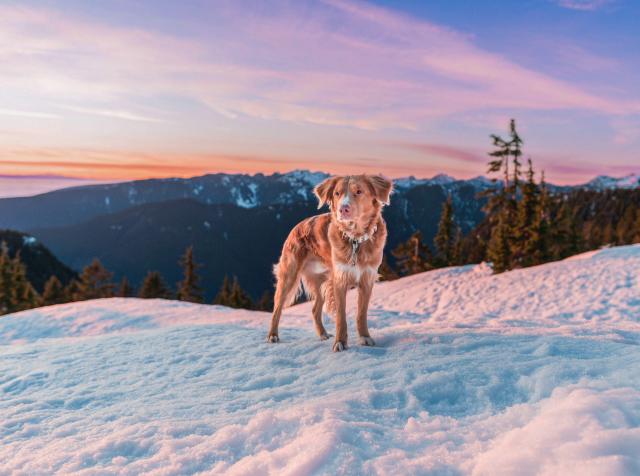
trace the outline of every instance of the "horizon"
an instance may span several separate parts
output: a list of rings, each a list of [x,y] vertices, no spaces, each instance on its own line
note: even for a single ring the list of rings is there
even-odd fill
[[[252,177],[258,175],[270,176],[277,175],[285,175],[298,172],[314,174],[319,173],[330,175],[330,173],[321,170],[301,169],[292,169],[287,171],[263,172],[240,172],[236,173],[218,172],[206,172],[202,174],[183,177],[176,176],[172,177],[152,177],[136,179],[110,180],[95,180],[63,176],[49,175],[0,175],[0,199],[7,198],[26,198],[42,194],[73,188],[118,184],[131,182],[161,180],[174,180],[178,179],[189,180],[204,177],[210,175],[246,175]],[[482,173],[469,178],[460,178],[441,172],[428,177],[409,175],[388,178],[394,181],[411,179],[420,180],[433,180],[442,176],[449,178],[455,181],[465,181],[477,179],[500,180]],[[640,173],[633,172],[623,176],[598,175],[582,183],[570,185],[552,182],[547,183],[556,186],[579,186],[586,185],[600,178],[608,178],[616,180],[620,180],[630,177],[640,177]]]
[[[33,0],[0,5],[0,23],[7,46],[1,55],[9,67],[0,72],[6,94],[0,105],[0,175],[52,175],[90,181],[124,181],[140,179],[197,176],[214,170],[224,173],[270,173],[302,168],[320,168],[330,173],[380,172],[390,177],[448,174],[464,180],[485,173],[491,133],[506,135],[510,118],[514,116],[525,142],[524,152],[552,183],[577,185],[599,175],[622,176],[637,172],[640,166],[640,96],[635,85],[640,81],[639,40],[632,20],[640,14],[640,5],[629,0],[534,0],[516,5],[503,0],[480,6],[459,1],[422,4],[410,2],[326,0],[321,2],[191,2],[179,4],[143,1],[126,8],[120,0],[97,5],[75,0],[44,3]],[[518,37],[517,42],[505,42],[503,38]]]

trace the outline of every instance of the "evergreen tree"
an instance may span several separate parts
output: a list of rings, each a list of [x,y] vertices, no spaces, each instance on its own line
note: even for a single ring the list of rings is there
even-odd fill
[[[491,135],[495,149],[488,154],[493,158],[489,163],[488,173],[502,172],[504,176],[504,182],[502,188],[497,191],[489,191],[490,197],[485,210],[488,214],[491,230],[487,251],[487,256],[494,264],[494,272],[501,272],[512,268],[514,264],[513,259],[518,257],[518,244],[515,231],[518,217],[518,198],[521,188],[521,164],[522,146],[523,142],[516,129],[515,119],[511,119],[509,128],[510,140],[504,139],[497,135]],[[513,168],[513,173],[510,177],[510,164]]]
[[[16,312],[37,307],[40,301],[40,297],[27,278],[27,270],[20,258],[20,251],[18,250],[11,261],[11,310],[8,312]]]
[[[0,245],[0,314],[4,314],[13,312],[14,306],[13,295],[14,295],[12,274],[13,276],[13,267],[11,258],[10,258],[7,244],[3,241]]]
[[[533,235],[537,232],[534,229],[538,220],[538,213],[540,213],[539,200],[539,188],[535,181],[535,174],[531,159],[528,159],[528,165],[527,180],[522,187],[522,196],[518,203],[517,224],[514,230],[513,247],[514,262],[516,265],[529,266],[534,264],[534,258],[531,253],[535,246],[533,242],[538,238]]]
[[[73,300],[76,301],[112,297],[114,293],[114,285],[111,280],[114,275],[105,269],[100,260],[95,257],[91,264],[84,268],[77,286],[77,290],[73,296]]]
[[[434,241],[437,252],[435,263],[440,266],[451,266],[454,262],[454,242],[456,235],[455,225],[453,217],[453,208],[451,195],[448,199],[444,202],[438,228]]]
[[[225,275],[220,289],[216,296],[214,297],[213,304],[220,305],[228,306],[230,301],[231,291],[231,284],[227,275]]]
[[[536,223],[534,228],[534,232],[529,244],[529,252],[533,254],[532,264],[540,264],[549,261],[550,257],[550,240],[552,233],[550,221],[552,202],[551,197],[545,179],[544,169],[541,174],[540,187],[540,194],[538,202],[538,209],[536,215]]]
[[[511,151],[513,170],[511,189],[513,200],[515,200],[520,189],[521,177],[521,165],[520,158],[522,155],[522,149],[523,141],[517,132],[514,118],[510,120],[510,139],[509,144]]]
[[[75,297],[79,294],[79,283],[76,279],[72,279],[64,288],[65,302],[70,302],[75,301]]]
[[[118,287],[117,296],[120,297],[133,297],[135,293],[133,288],[129,282],[126,276],[123,276]]]
[[[42,304],[46,306],[68,302],[68,299],[63,286],[59,279],[53,274],[46,283],[43,291],[42,298]]]
[[[272,311],[274,306],[274,296],[273,292],[269,290],[265,290],[261,297],[256,304],[256,309],[264,311]]]
[[[577,221],[569,204],[563,200],[557,213],[557,217],[555,221],[553,247],[553,259],[562,259],[579,253],[581,249],[580,239],[577,225]],[[614,229],[610,227],[609,230],[611,231]]]
[[[490,241],[489,242],[487,252],[487,256],[493,266],[493,271],[496,273],[500,273],[511,269],[511,253],[509,241],[510,229],[509,225],[506,222],[506,213],[499,220],[497,225],[492,228]]]
[[[458,227],[456,227],[456,232],[454,240],[452,247],[452,258],[449,266],[456,266],[464,264],[463,249],[463,238],[461,229]]]
[[[165,299],[172,299],[172,294],[159,271],[149,271],[144,280],[139,292],[139,297],[146,299],[154,299],[158,298]]]
[[[202,303],[203,301],[202,291],[198,283],[200,279],[196,272],[197,268],[201,265],[195,263],[193,255],[193,247],[189,245],[179,262],[183,269],[183,280],[178,283],[177,299],[180,300],[198,303]]]
[[[396,259],[397,266],[400,273],[403,276],[414,274],[433,269],[433,260],[431,252],[428,246],[423,242],[421,232],[418,230],[412,234],[407,241],[398,245],[392,252],[393,255]]]
[[[240,285],[238,278],[235,275],[233,281],[231,289],[228,306],[235,308],[252,309],[254,305],[250,296]]]

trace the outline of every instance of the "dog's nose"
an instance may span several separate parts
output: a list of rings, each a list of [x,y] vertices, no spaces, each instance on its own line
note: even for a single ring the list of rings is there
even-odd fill
[[[340,213],[343,214],[349,214],[351,209],[350,210],[350,206],[348,204],[344,204],[340,206]]]

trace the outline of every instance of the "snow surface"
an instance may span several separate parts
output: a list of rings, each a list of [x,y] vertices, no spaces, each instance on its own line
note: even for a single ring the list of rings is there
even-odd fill
[[[493,276],[486,265],[439,270],[375,286],[369,323],[378,347],[358,347],[354,342],[346,353],[332,354],[330,341],[320,342],[313,333],[308,303],[288,309],[281,320],[281,344],[265,344],[269,314],[162,300],[108,299],[40,308],[0,318],[0,474],[48,474],[52,472],[86,474],[425,474],[546,474],[640,474],[640,245],[591,252],[565,261]],[[350,317],[356,302],[352,294],[349,300]]]

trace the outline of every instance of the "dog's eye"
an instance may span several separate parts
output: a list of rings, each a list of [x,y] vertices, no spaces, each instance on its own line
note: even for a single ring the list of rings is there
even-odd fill
[[[334,194],[335,196],[339,196],[340,194],[340,192],[339,191],[335,191]]]
[[[362,194],[362,190],[357,190],[356,193],[356,195],[360,195]]]

